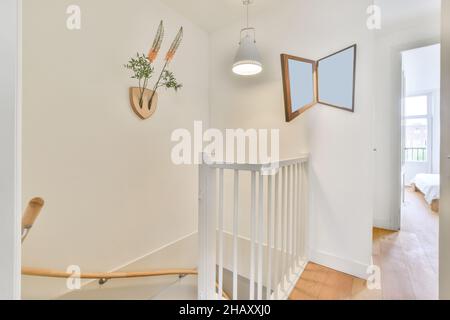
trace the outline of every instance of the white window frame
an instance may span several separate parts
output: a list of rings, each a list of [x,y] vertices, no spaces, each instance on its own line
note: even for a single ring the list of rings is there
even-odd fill
[[[428,92],[415,93],[407,96],[406,95],[406,99],[411,98],[426,96],[427,98],[427,116],[404,116],[403,120],[406,128],[406,120],[421,119],[427,119],[427,161],[408,161],[404,154],[405,163],[428,163],[431,171],[431,168],[433,161],[432,157],[433,153],[433,129],[434,131],[433,124],[433,92],[426,91]],[[405,138],[405,144],[406,142],[406,136]],[[405,153],[405,150],[402,151]],[[406,103],[405,106],[406,109]]]

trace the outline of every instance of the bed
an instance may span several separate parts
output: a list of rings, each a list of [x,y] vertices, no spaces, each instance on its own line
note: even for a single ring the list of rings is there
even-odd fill
[[[433,211],[438,212],[439,210],[440,188],[440,174],[419,174],[413,179],[412,183],[414,191],[423,193],[425,199],[430,206]]]

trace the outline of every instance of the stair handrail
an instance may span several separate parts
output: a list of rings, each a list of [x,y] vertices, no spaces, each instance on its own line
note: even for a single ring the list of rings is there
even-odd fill
[[[35,277],[58,278],[68,279],[74,277],[78,279],[99,280],[99,284],[102,285],[106,284],[109,280],[116,279],[122,279],[141,278],[163,276],[171,276],[176,275],[182,278],[189,275],[194,275],[198,276],[198,271],[195,269],[164,269],[148,271],[128,272],[111,272],[83,273],[77,274],[51,269],[47,269],[27,267],[22,267],[22,275]],[[22,243],[24,242],[36,220],[43,208],[45,201],[41,198],[37,197],[30,200],[24,212],[22,220]],[[223,291],[223,299],[230,300],[229,296]]]

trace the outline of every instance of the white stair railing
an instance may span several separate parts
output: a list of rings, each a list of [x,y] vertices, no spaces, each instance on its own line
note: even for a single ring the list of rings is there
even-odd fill
[[[237,300],[241,297],[252,300],[286,300],[295,286],[307,262],[308,188],[308,155],[300,158],[268,165],[252,164],[201,164],[199,172],[199,256],[198,299],[203,300],[211,300],[222,299],[225,283],[223,270],[228,269],[232,276],[230,295],[233,300]],[[246,279],[250,284],[239,287],[242,279]],[[250,203],[249,209],[243,210],[244,203]],[[244,287],[248,287],[249,292],[242,292]],[[247,221],[246,227],[242,227],[242,221]],[[244,175],[250,177],[247,184]],[[227,187],[234,191],[227,193]],[[224,177],[231,172],[229,179]],[[250,234],[246,239],[245,234]]]

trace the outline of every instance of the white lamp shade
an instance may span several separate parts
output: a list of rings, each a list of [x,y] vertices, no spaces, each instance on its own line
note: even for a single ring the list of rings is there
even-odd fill
[[[254,40],[247,34],[241,41],[239,48],[234,61],[233,68],[233,72],[239,75],[249,76],[258,74],[263,70],[260,56]]]

